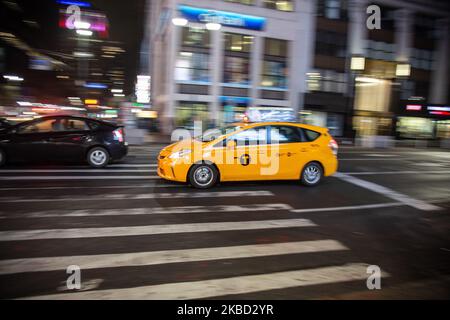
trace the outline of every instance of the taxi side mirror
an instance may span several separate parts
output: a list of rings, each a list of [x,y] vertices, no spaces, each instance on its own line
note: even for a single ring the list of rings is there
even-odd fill
[[[226,144],[227,149],[232,149],[236,148],[236,141],[232,140],[228,140]]]

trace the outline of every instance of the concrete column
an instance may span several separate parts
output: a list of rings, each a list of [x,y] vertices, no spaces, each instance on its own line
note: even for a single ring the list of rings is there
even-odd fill
[[[259,93],[258,87],[260,87],[261,79],[262,68],[263,58],[263,46],[264,38],[258,35],[253,38],[253,43],[251,51],[250,64],[250,76],[251,86],[249,95],[251,99],[251,105],[255,107],[255,99],[259,98]]]
[[[412,43],[412,37],[413,33],[412,28],[412,20],[413,14],[410,10],[404,9],[396,10],[395,31],[396,55],[396,61],[401,62],[408,62],[410,58]]]
[[[214,31],[210,31],[211,39],[210,65],[212,85],[210,89],[210,93],[213,97],[213,101],[209,107],[209,114],[210,120],[214,125],[218,124],[221,108],[221,104],[219,100],[220,95],[222,90],[220,85],[223,81],[222,80],[223,76],[224,52],[223,48],[224,46],[223,32],[220,30],[216,30]]]
[[[296,3],[296,10],[298,10],[299,20],[298,29],[294,31],[296,34],[296,40],[290,43],[289,56],[289,98],[290,104],[296,115],[304,106],[304,96],[307,90],[306,74],[313,68],[315,36],[316,32],[316,22],[317,0],[298,0]]]
[[[365,40],[367,37],[368,30],[366,25],[366,21],[368,16],[366,12],[368,5],[368,0],[350,0],[348,5],[349,23],[348,43],[349,53],[352,55],[366,55],[365,44]]]
[[[447,18],[439,21],[436,25],[440,26],[439,34],[439,38],[437,39],[434,63],[433,67],[433,71],[431,80],[430,95],[429,99],[431,103],[438,104],[444,104],[448,102],[448,87],[449,57],[449,19]]]

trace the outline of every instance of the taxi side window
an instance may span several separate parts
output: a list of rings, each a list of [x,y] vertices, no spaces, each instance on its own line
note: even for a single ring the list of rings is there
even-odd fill
[[[311,130],[306,129],[302,129],[306,140],[307,142],[311,142],[316,140],[316,139],[320,137],[321,134],[318,132]]]
[[[234,140],[237,146],[246,146],[259,145],[263,145],[267,144],[267,127],[259,127],[247,129],[230,136],[227,140]]]
[[[299,128],[291,126],[271,126],[270,133],[270,143],[272,144],[285,143],[294,143],[303,142],[302,134]]]

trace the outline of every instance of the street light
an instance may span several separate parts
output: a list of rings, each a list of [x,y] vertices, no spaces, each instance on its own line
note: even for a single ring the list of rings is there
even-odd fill
[[[172,19],[172,23],[176,26],[186,26],[188,24],[188,20],[184,18],[180,17],[177,17]]]
[[[217,23],[206,23],[206,29],[213,31],[216,31],[221,29],[221,24]]]
[[[365,68],[365,57],[361,56],[352,56],[351,59],[350,67],[351,71],[363,71]]]
[[[396,74],[395,72],[396,77],[409,77],[411,72],[411,65],[407,63],[401,63],[396,65]]]

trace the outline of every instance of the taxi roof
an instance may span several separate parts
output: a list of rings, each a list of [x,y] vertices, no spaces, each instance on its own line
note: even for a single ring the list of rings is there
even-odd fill
[[[243,127],[255,127],[265,125],[274,125],[272,126],[281,125],[288,125],[286,126],[293,125],[298,126],[307,129],[320,132],[327,132],[328,130],[327,128],[311,125],[295,122],[281,122],[272,121],[268,122],[241,122],[233,123],[232,125]]]

